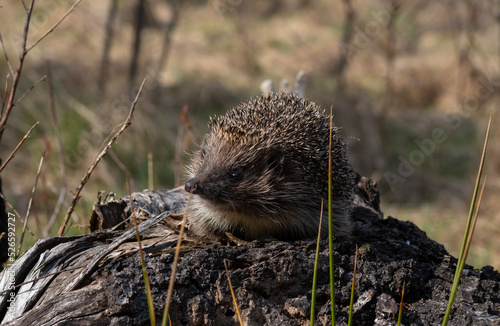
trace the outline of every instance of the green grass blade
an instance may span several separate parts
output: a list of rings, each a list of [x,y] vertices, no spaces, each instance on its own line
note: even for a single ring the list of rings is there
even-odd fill
[[[482,197],[486,183],[487,179],[487,175],[485,175],[484,181],[482,186],[477,205],[472,223],[470,234],[467,241],[466,248],[464,255],[464,260],[468,255],[468,254],[470,246],[472,240],[472,236],[474,232],[477,220],[479,209],[481,202]]]
[[[139,252],[141,261],[141,265],[145,287],[147,297],[148,309],[150,318],[150,322],[152,326],[156,325],[156,320],[153,303],[150,285],[146,267],[145,260],[138,228],[138,224],[137,220],[133,201],[130,201],[131,208],[133,220],[136,232],[136,236],[139,249]],[[126,180],[126,186],[129,197],[131,194],[130,185],[128,177]]]
[[[352,324],[353,305],[354,303],[354,290],[355,286],[356,270],[357,264],[358,250],[358,246],[356,245],[355,257],[354,264],[353,277],[352,282],[351,293],[349,311],[348,322],[348,326],[351,326]]]
[[[151,325],[156,325],[156,320],[152,298],[150,285],[146,267],[143,254],[141,254],[141,261],[143,277],[145,284],[146,292],[147,296],[148,310],[149,312]]]
[[[317,244],[316,249],[314,266],[313,275],[313,281],[311,297],[311,307],[310,322],[310,326],[314,326],[315,312],[315,298],[317,283],[317,274],[319,258],[320,245],[321,235],[321,229],[323,213],[323,200],[322,198],[321,205],[321,209],[319,225],[318,232]]]
[[[460,253],[454,277],[454,279],[449,299],[447,309],[441,326],[446,326],[449,319],[449,317],[453,303],[460,280],[463,268],[466,258],[466,245],[468,241],[469,237],[471,237],[470,230],[474,212],[476,206],[477,196],[483,170],[488,140],[491,123],[491,117],[490,117],[485,138],[484,145],[477,177],[468,218]]]
[[[335,326],[335,300],[334,277],[334,268],[333,245],[333,234],[332,211],[332,157],[331,153],[332,149],[332,135],[333,121],[332,106],[330,112],[330,126],[329,149],[329,153],[328,176],[328,223],[329,231],[328,235],[329,239],[329,259],[330,281],[331,301],[331,305],[332,325]]]

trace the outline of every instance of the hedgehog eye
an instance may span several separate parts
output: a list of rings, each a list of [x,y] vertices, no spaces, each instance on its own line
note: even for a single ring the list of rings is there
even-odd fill
[[[236,183],[241,181],[243,179],[243,175],[242,175],[241,171],[237,170],[231,170],[228,174],[229,181],[232,183]]]

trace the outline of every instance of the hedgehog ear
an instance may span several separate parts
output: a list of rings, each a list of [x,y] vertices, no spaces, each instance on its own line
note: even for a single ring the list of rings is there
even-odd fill
[[[271,170],[275,170],[281,174],[283,174],[284,170],[284,153],[280,151],[272,151],[269,156],[267,163],[268,169]]]

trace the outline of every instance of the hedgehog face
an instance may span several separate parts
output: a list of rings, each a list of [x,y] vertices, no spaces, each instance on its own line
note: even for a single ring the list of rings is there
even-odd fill
[[[290,182],[297,179],[297,174],[288,165],[284,154],[278,147],[263,147],[259,144],[245,144],[230,142],[210,134],[205,137],[203,145],[193,158],[189,173],[189,179],[185,185],[185,189],[217,206],[218,208],[238,212],[253,212],[258,216],[273,210],[272,206],[283,200],[283,196],[290,192]]]

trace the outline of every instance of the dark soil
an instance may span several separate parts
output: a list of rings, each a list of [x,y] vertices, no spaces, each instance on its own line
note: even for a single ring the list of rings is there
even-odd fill
[[[177,278],[170,316],[174,325],[236,325],[235,311],[224,269],[224,260],[228,263],[229,275],[245,325],[309,325],[312,279],[316,244],[315,240],[287,242],[269,240],[257,240],[244,246],[211,245],[205,248],[192,251],[185,255],[179,264]],[[355,288],[354,325],[396,325],[403,284],[405,282],[403,325],[439,325],[443,319],[454,274],[456,259],[448,255],[443,246],[431,240],[413,224],[389,218],[374,222],[367,236],[373,240],[357,242],[359,248]],[[489,267],[479,270],[468,267],[463,274],[449,325],[500,325],[500,274]],[[340,239],[334,243],[336,318],[339,325],[347,324],[356,242]],[[96,276],[113,280],[107,286],[112,298],[124,297],[123,287],[131,282],[130,275],[135,275],[134,285],[138,288],[143,288],[139,260],[134,256],[108,265]],[[316,306],[316,325],[331,325],[328,250],[328,241],[322,241],[319,265]],[[173,255],[163,255],[148,260],[148,267],[152,269],[151,284],[155,294],[155,311],[162,311]],[[123,306],[123,300],[115,300],[110,306],[111,310],[129,315],[131,324],[144,323],[148,317],[144,291],[133,293],[129,305]],[[379,235],[384,235],[381,239],[375,240]]]

